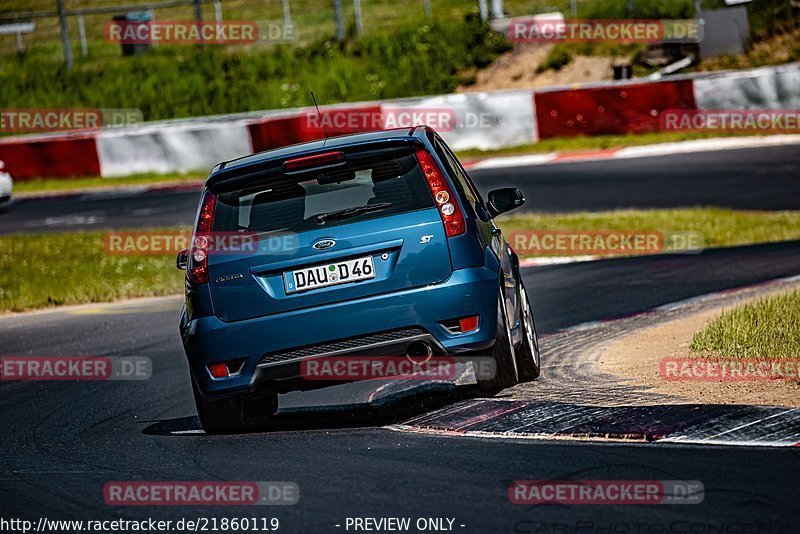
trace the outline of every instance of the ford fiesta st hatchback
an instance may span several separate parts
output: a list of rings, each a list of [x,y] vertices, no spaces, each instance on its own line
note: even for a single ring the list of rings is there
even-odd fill
[[[206,182],[198,210],[191,247],[178,255],[178,267],[186,270],[186,297],[180,325],[199,417],[206,432],[227,432],[267,424],[277,409],[277,394],[321,385],[303,376],[303,362],[313,358],[358,356],[395,357],[399,355],[456,357],[482,355],[497,365],[491,375],[477,377],[483,390],[496,391],[540,375],[539,349],[528,293],[520,276],[518,259],[492,218],[522,205],[526,200],[517,189],[496,189],[484,200],[453,153],[433,129],[421,126],[331,138],[264,152],[216,165]]]

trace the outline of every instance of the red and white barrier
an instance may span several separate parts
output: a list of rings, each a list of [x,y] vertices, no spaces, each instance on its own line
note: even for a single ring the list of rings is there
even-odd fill
[[[611,86],[545,91],[534,93],[540,139],[582,135],[586,136],[654,132],[660,130],[659,117],[662,111],[673,109],[696,109],[691,79],[679,81],[617,84]]]
[[[736,72],[728,72],[717,75],[710,75],[696,78],[693,84],[697,108],[701,110],[760,109],[800,109],[800,63],[777,67],[767,67]]]
[[[188,124],[177,126],[152,126],[131,131],[117,130],[102,130],[96,136],[97,153],[101,175],[105,177],[115,177],[141,173],[157,173],[180,172],[199,169],[209,169],[221,161],[243,156],[253,153],[247,125],[242,122],[220,122],[209,124]]]
[[[0,139],[0,158],[17,181],[21,181],[35,177],[44,176],[66,177],[75,176],[96,176],[102,173],[96,146],[96,134],[92,132],[81,132],[51,136],[25,136]]]
[[[455,150],[477,149],[485,150],[516,146],[554,137],[652,132],[660,129],[659,115],[667,109],[701,110],[720,109],[800,109],[800,63],[785,66],[691,76],[682,76],[654,81],[641,80],[587,84],[572,87],[456,94],[322,107],[320,117],[310,108],[155,122],[137,126],[57,134],[0,138],[0,159],[5,161],[18,181],[42,176],[63,178],[96,175],[113,177],[139,173],[185,172],[209,169],[218,162],[269,149],[321,138],[324,134],[320,125],[325,123],[331,136],[396,126],[401,115],[426,117],[425,112],[438,113],[447,124],[437,128],[445,139]]]
[[[454,150],[464,150],[471,149],[488,150],[533,143],[538,140],[532,90],[514,90],[488,93],[460,93],[416,99],[406,99],[393,101],[384,105],[392,110],[407,110],[412,113],[420,110],[431,109],[441,112],[447,110],[451,112],[455,123],[453,128],[433,126]]]

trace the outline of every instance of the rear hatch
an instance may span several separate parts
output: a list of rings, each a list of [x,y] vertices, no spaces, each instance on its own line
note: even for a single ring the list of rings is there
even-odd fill
[[[218,318],[228,322],[276,314],[438,283],[450,277],[452,269],[444,225],[411,146],[391,151],[375,151],[359,155],[331,152],[291,159],[278,168],[220,184],[215,188],[216,204],[213,221],[213,234],[230,238],[231,247],[209,255],[208,269],[213,307]]]

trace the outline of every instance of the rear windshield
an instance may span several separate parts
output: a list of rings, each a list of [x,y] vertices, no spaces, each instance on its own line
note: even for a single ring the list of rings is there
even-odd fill
[[[395,159],[341,167],[323,173],[316,171],[288,176],[271,176],[268,181],[258,181],[243,188],[222,193],[218,196],[214,218],[214,229],[218,231],[237,231],[262,233],[284,231],[295,232],[314,228],[325,227],[432,207],[433,199],[413,154]],[[371,206],[379,209],[344,218],[326,215],[336,211]]]

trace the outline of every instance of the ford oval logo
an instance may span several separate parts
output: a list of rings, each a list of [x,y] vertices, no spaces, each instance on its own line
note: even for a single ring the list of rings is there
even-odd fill
[[[333,247],[337,242],[333,239],[323,239],[313,243],[312,247],[317,250],[324,250]]]

